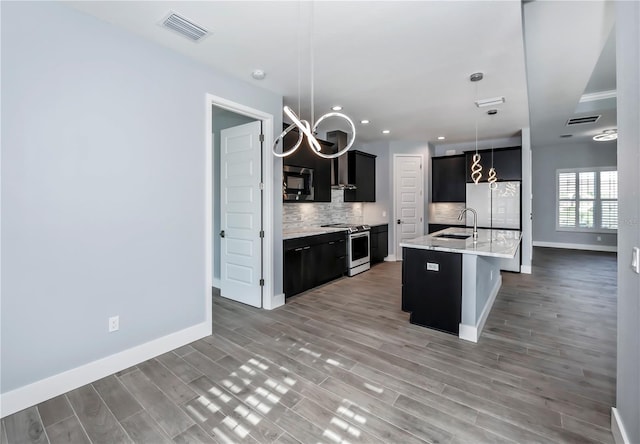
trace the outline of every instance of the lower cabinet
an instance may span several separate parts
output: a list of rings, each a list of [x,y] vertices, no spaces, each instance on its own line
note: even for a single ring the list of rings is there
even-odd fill
[[[462,255],[458,253],[452,253],[410,248],[403,248],[402,281],[402,310],[410,313],[410,323],[439,330],[458,335],[461,320],[462,290]]]
[[[342,276],[347,272],[347,263],[346,232],[325,234],[284,240],[284,275],[283,284],[285,296],[290,297]]]
[[[370,261],[372,265],[383,261],[388,254],[388,224],[379,225],[371,226],[370,237]]]

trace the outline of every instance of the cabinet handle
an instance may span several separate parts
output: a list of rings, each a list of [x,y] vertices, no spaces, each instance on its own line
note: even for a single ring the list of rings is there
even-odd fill
[[[300,248],[297,248],[293,251],[302,251],[303,248],[301,246]]]
[[[308,246],[303,247],[304,250],[310,249],[312,247]]]
[[[329,245],[331,245],[335,244],[335,241],[331,241],[330,243],[329,241]]]

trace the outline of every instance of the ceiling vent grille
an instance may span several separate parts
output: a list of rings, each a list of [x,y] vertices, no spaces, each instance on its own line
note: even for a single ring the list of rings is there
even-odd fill
[[[595,116],[590,116],[575,118],[569,119],[566,124],[566,126],[569,126],[581,124],[594,123],[598,121],[598,119],[602,116],[599,115]]]
[[[200,40],[209,34],[209,31],[203,27],[198,25],[187,19],[175,13],[171,12],[162,22],[162,25],[174,31],[195,42]]]

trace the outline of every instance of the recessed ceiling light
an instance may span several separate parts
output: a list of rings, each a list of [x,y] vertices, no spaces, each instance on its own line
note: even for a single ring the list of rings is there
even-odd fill
[[[369,124],[370,122],[369,120],[363,119],[365,120],[361,120],[361,124]]]
[[[390,132],[390,130],[383,130],[382,133],[385,134],[389,134]]]
[[[334,111],[340,111],[342,110],[342,106],[338,105],[336,105],[331,108]]]
[[[263,80],[266,76],[266,74],[264,70],[260,69],[255,69],[251,74],[254,79],[259,80]]]
[[[445,136],[438,136],[437,139],[440,140],[445,140]]]
[[[496,98],[483,99],[475,101],[476,106],[480,108],[483,107],[498,105],[505,103],[505,98],[503,97],[494,97]]]

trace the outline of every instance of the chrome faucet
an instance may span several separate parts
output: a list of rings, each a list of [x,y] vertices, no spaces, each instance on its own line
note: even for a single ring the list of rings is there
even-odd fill
[[[468,207],[467,208],[463,208],[460,212],[458,216],[458,221],[462,221],[464,215],[467,211],[471,211],[473,214],[473,242],[477,242],[478,238],[477,223],[477,213],[475,209]]]

